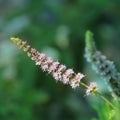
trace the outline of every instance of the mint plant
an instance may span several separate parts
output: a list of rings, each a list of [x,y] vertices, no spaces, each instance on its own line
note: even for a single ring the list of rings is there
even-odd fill
[[[40,52],[30,46],[27,42],[22,40],[18,38],[11,38],[11,41],[14,43],[21,49],[25,52],[27,53],[28,57],[30,57],[34,62],[35,60],[35,64],[41,68],[41,69],[49,74],[51,74],[56,81],[59,81],[65,84],[69,85],[74,89],[80,86],[80,85],[84,87],[85,87],[86,95],[94,95],[100,97],[105,103],[106,104],[102,105],[102,109],[101,109],[98,107],[95,108],[98,113],[99,117],[99,120],[104,120],[102,119],[109,120],[118,120],[119,116],[119,105],[120,87],[120,74],[117,70],[113,62],[107,59],[101,52],[97,50],[93,37],[93,33],[89,31],[87,31],[86,34],[85,42],[86,42],[85,52],[85,56],[87,60],[92,66],[92,67],[96,72],[96,73],[100,75],[112,92],[113,97],[118,99],[114,100],[115,99],[110,100],[103,95],[101,93],[99,89],[97,84],[94,82],[90,82],[90,84],[88,85],[83,81],[81,80],[88,74],[84,75],[84,74],[79,72],[77,73],[74,72],[73,69],[69,69],[64,65],[57,61],[55,61],[50,57],[46,56],[46,54]],[[103,110],[106,109],[107,111]],[[97,119],[92,119],[95,120]]]
[[[92,67],[95,71],[95,72],[101,76],[101,77],[105,82],[110,91],[111,92],[119,97],[120,97],[120,74],[116,68],[113,62],[113,61],[108,60],[101,52],[97,50],[96,46],[94,41],[93,34],[91,31],[87,31],[86,34],[86,39],[85,37],[86,41],[85,56],[87,60],[92,66]]]

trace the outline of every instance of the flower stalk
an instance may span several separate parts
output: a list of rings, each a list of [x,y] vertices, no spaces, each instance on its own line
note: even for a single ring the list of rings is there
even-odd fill
[[[73,88],[79,87],[81,85],[85,87],[86,89],[86,94],[88,95],[92,94],[94,95],[98,95],[106,102],[111,106],[113,107],[112,103],[108,100],[103,95],[99,93],[98,88],[96,84],[97,83],[91,82],[89,86],[80,80],[82,79],[86,76],[85,75],[81,73],[76,73],[71,69],[67,69],[67,67],[65,65],[61,64],[57,61],[54,61],[51,57],[47,57],[44,53],[41,53],[34,48],[33,48],[29,45],[28,45],[26,41],[22,41],[21,39],[17,38],[11,38],[11,41],[14,43],[21,49],[25,52],[26,52],[29,57],[34,61],[35,61],[35,64],[41,67],[42,70],[47,72],[53,76],[56,80],[56,81],[60,81],[64,84],[68,84]],[[90,50],[92,50],[91,47]]]

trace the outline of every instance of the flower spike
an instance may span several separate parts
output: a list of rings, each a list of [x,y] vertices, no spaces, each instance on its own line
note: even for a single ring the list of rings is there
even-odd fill
[[[35,61],[35,64],[41,67],[42,70],[47,72],[53,76],[57,81],[61,81],[64,84],[68,84],[73,88],[79,87],[81,79],[85,77],[82,73],[77,73],[77,74],[71,69],[67,69],[67,67],[66,66],[61,64],[57,61],[55,61],[50,57],[48,57],[43,53],[38,52],[35,48],[32,48],[29,44],[28,46],[27,42],[20,40],[22,39],[12,37],[11,40],[14,43],[20,48],[24,51],[27,52],[28,56],[34,61]]]

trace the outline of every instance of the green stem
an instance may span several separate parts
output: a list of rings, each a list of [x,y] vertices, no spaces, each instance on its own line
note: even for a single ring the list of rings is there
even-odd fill
[[[101,99],[102,99],[107,103],[113,108],[115,108],[113,104],[104,96],[99,92],[95,92],[95,95],[97,95],[101,97]],[[86,88],[88,88],[88,85],[84,84],[86,83],[80,82],[80,84]]]
[[[86,88],[88,88],[88,85],[84,84],[86,83],[80,82],[80,84]]]
[[[106,97],[101,94],[102,93],[97,92],[96,94],[98,95],[107,103],[113,108],[115,108],[115,107]]]

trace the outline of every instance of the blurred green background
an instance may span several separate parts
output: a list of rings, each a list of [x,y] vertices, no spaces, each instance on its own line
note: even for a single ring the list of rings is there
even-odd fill
[[[87,64],[84,57],[84,53],[85,43],[84,39],[85,31],[89,29],[95,34],[95,38],[98,48],[111,59],[116,63],[118,70],[120,67],[120,53],[119,55],[120,47],[120,0],[0,0],[0,120],[88,120],[99,117],[93,106],[100,106],[104,103],[98,103],[100,102],[97,98],[93,97],[87,97],[83,88],[81,87],[74,90],[69,86],[60,83],[55,81],[51,76],[44,72],[38,67],[34,65],[34,62],[29,59],[21,50],[17,49],[13,43],[9,39],[10,37],[15,36],[22,38],[23,40],[27,40],[30,45],[40,51],[45,53],[49,56],[53,57],[54,60],[59,60],[63,64],[70,68],[72,68],[77,72],[82,72],[88,76],[83,80],[87,82],[93,81],[97,81],[103,94],[109,94],[104,84],[98,76],[91,69],[90,65]]]

